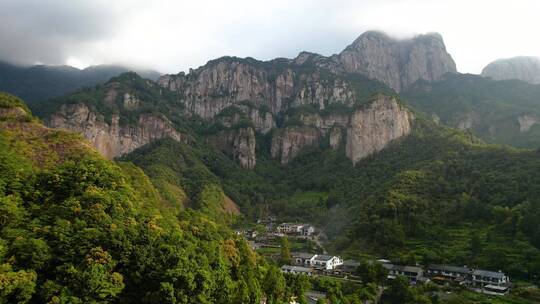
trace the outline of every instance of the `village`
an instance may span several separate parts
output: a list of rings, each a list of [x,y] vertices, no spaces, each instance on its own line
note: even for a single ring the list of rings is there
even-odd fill
[[[290,254],[290,264],[281,265],[281,272],[286,273],[310,276],[324,276],[353,281],[360,281],[357,271],[361,263],[355,260],[342,258],[336,255],[328,254],[321,245],[321,239],[325,237],[324,233],[312,225],[304,223],[275,223],[275,218],[270,220],[258,222],[264,225],[265,229],[251,230],[236,230],[237,234],[244,235],[253,249],[262,255],[274,259],[278,254],[280,246],[278,240],[285,237],[297,246],[292,246],[293,250]],[[424,266],[420,265],[400,265],[386,259],[377,259],[367,263],[380,263],[386,271],[388,280],[393,280],[399,276],[404,277],[413,285],[424,284],[430,282],[444,286],[457,286],[469,289],[473,291],[490,295],[505,295],[509,293],[511,286],[510,278],[504,272],[470,268],[466,266],[461,266],[434,264]]]

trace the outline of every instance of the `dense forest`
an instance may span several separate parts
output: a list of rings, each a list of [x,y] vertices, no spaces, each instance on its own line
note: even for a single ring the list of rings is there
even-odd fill
[[[122,124],[134,124],[141,113],[162,113],[188,138],[183,143],[166,138],[155,141],[113,161],[104,160],[76,134],[44,128],[19,99],[5,94],[1,96],[1,192],[2,196],[1,259],[5,303],[18,302],[84,303],[92,302],[199,303],[257,303],[264,297],[271,303],[280,303],[294,295],[304,304],[303,292],[310,289],[326,292],[332,303],[359,303],[377,294],[377,285],[390,284],[380,300],[387,304],[406,298],[408,303],[427,303],[439,301],[429,297],[431,287],[412,289],[398,281],[389,283],[366,277],[360,284],[283,275],[272,261],[264,260],[252,251],[243,239],[230,231],[230,224],[250,224],[271,213],[284,221],[308,221],[323,229],[327,237],[326,249],[347,258],[362,260],[385,257],[404,264],[449,263],[504,271],[517,281],[537,282],[540,276],[540,153],[536,150],[527,150],[485,143],[475,130],[461,131],[443,126],[410,106],[413,95],[404,95],[398,102],[415,116],[412,133],[353,165],[341,146],[333,151],[325,139],[317,146],[305,149],[286,166],[270,156],[271,134],[256,134],[257,166],[247,170],[208,142],[209,137],[221,131],[251,126],[248,118],[228,127],[218,123],[221,116],[239,114],[232,106],[221,113],[216,122],[185,115],[184,106],[175,96],[133,73],[126,73],[103,85],[87,88],[33,107],[44,118],[64,104],[85,102],[109,122],[113,114],[120,114]],[[281,124],[302,126],[301,115],[343,113],[353,110],[343,104],[320,109],[309,106],[290,108]],[[120,103],[104,103],[104,90],[112,87],[134,94],[142,102],[137,110],[126,111]],[[362,78],[361,90],[374,90],[378,87]]]
[[[1,94],[0,102],[0,303],[258,303],[262,297],[268,298],[270,303],[279,303],[299,291],[286,282],[297,278],[285,278],[277,269],[259,258],[247,245],[243,239],[236,236],[225,226],[212,220],[203,210],[182,210],[163,203],[165,199],[156,189],[142,170],[129,163],[115,163],[105,160],[90,148],[77,134],[44,128],[22,102],[13,96]]]

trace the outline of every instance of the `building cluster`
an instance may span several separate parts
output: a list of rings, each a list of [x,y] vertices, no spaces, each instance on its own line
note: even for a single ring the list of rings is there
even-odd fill
[[[315,231],[315,227],[309,224],[287,223],[283,223],[279,225],[278,225],[276,229],[277,232],[282,234],[285,235],[300,236],[309,237],[314,235]]]
[[[383,266],[388,272],[388,279],[394,279],[398,276],[404,276],[413,284],[431,281],[442,284],[455,284],[467,287],[479,292],[495,295],[507,294],[511,286],[509,277],[501,271],[492,271],[447,265],[432,264],[425,268],[417,266],[412,266],[396,265],[383,261]]]
[[[508,293],[511,285],[509,277],[502,272],[498,271],[499,272],[446,265],[433,264],[426,267],[403,265],[396,265],[387,260],[378,260],[387,271],[387,279],[391,280],[400,276],[408,279],[411,284],[425,283],[431,281],[440,284],[450,285],[450,284],[463,286],[478,292],[495,295],[503,295]],[[360,263],[353,260],[344,260],[337,256],[331,255],[306,253],[298,252],[292,254],[291,265],[285,265],[281,267],[281,271],[285,273],[300,274],[311,276],[315,274],[349,276],[353,277]]]
[[[344,260],[337,256],[332,255],[297,252],[292,254],[292,259],[291,261],[292,265],[286,265],[282,266],[281,271],[285,273],[302,274],[310,276],[314,274],[350,275],[354,273],[360,264],[359,262],[352,260]]]
[[[259,231],[254,229],[242,230],[236,230],[237,235],[242,235],[248,240],[262,244],[270,242],[273,240],[286,236],[294,238],[311,239],[316,238],[316,229],[313,225],[309,224],[293,223],[283,223],[276,225],[273,221],[261,222],[260,223],[265,225],[264,231]]]

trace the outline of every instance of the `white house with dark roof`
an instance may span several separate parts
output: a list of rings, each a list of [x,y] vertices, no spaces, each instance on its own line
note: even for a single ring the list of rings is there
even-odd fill
[[[398,276],[403,276],[407,278],[411,282],[415,282],[420,281],[423,277],[423,270],[421,267],[415,266],[398,265],[390,264],[383,264],[383,266],[388,272],[387,279],[394,279]]]
[[[472,272],[472,282],[474,286],[478,286],[482,287],[488,285],[500,286],[509,285],[510,283],[509,277],[504,274],[503,272],[499,272],[483,270],[477,269]]]
[[[307,267],[311,267],[316,256],[316,254],[307,253],[299,252],[294,252],[296,253],[292,253],[293,262],[295,265],[299,265]]]
[[[312,266],[318,269],[328,270],[332,270],[336,268],[338,266],[343,264],[343,260],[340,258],[336,256],[326,255],[316,255],[312,262]]]

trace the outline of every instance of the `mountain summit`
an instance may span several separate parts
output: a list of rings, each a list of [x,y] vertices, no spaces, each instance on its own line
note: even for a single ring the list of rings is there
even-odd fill
[[[338,55],[334,57],[347,72],[360,73],[372,78],[379,80],[398,92],[406,89],[418,80],[422,79],[430,82],[440,80],[445,73],[457,73],[455,62],[447,52],[441,34],[433,33],[416,36],[410,39],[400,40],[394,39],[381,32],[369,31],[360,36],[350,45]]]
[[[505,59],[500,59],[490,63],[482,71],[482,76],[491,78],[495,80],[517,79],[525,81],[532,84],[540,84],[540,58],[527,56],[521,56]]]

